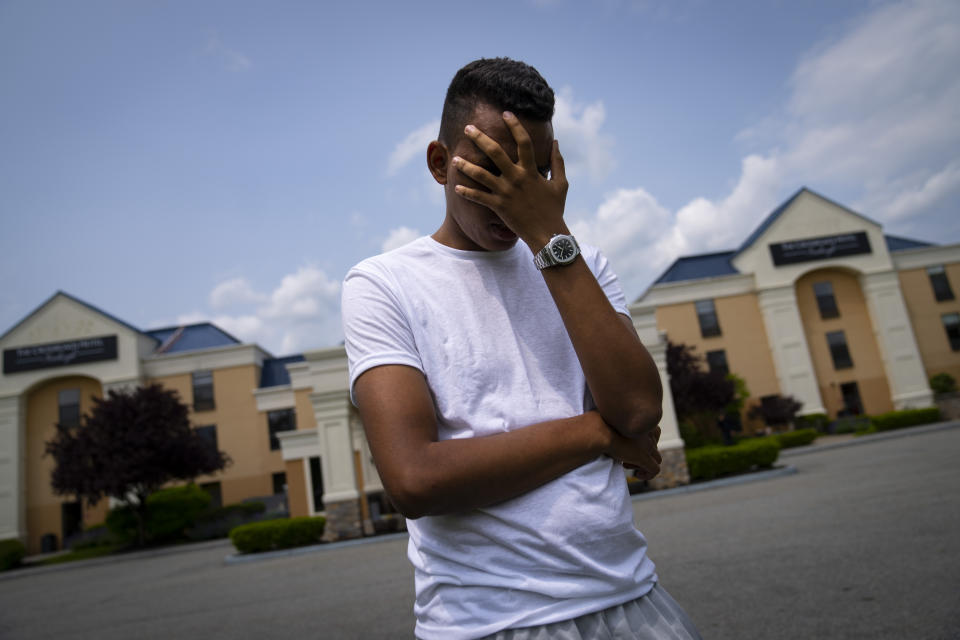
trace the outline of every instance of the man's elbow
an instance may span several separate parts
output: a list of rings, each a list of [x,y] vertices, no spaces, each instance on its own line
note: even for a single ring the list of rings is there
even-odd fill
[[[624,421],[619,431],[626,437],[635,438],[650,432],[658,426],[663,416],[662,404],[645,403],[634,407]]]
[[[427,515],[431,515],[436,509],[434,492],[430,490],[429,482],[425,481],[422,473],[411,472],[402,474],[398,477],[384,483],[385,492],[393,505],[405,518],[414,520]]]

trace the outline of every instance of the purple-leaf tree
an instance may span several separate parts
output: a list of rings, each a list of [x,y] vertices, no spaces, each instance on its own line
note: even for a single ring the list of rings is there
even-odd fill
[[[56,435],[46,446],[46,453],[54,458],[55,466],[52,476],[52,490],[59,495],[71,495],[87,500],[92,506],[104,498],[113,498],[131,507],[137,516],[139,543],[144,544],[147,501],[149,495],[170,481],[187,480],[224,469],[230,462],[229,457],[191,428],[187,408],[180,400],[176,392],[154,384],[126,393],[111,390],[105,399],[94,398],[93,411],[83,416],[79,426],[56,425]]]

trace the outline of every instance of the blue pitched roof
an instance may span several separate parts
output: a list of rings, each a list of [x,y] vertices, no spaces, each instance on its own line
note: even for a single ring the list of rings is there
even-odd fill
[[[737,274],[739,273],[729,261],[735,254],[734,250],[722,252],[681,257],[676,260],[653,284],[658,284]]]
[[[887,247],[890,252],[900,251],[910,249],[921,248],[935,246],[934,244],[923,241],[916,240],[899,236],[884,235]]]
[[[239,340],[223,330],[208,322],[152,330],[145,332],[160,341],[159,351],[163,353],[175,353],[238,344],[242,344]]]
[[[305,361],[304,355],[299,354],[284,357],[265,359],[263,362],[259,387],[262,388],[276,386],[286,385],[290,384],[289,374],[285,366],[290,363]]]

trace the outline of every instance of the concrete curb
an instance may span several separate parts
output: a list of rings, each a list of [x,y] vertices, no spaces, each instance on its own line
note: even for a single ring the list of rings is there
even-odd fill
[[[328,543],[250,554],[233,554],[226,556],[224,560],[224,564],[242,564],[278,558],[302,555],[376,543],[382,543],[407,538],[409,533],[403,532],[391,534],[373,536]]]
[[[218,539],[216,540],[185,544],[109,555],[88,559],[49,565],[37,565],[36,561],[31,561],[27,558],[23,566],[11,570],[0,572],[0,580],[13,579],[24,576],[32,576],[55,572],[148,558],[201,551],[222,546],[232,546],[230,539]]]
[[[634,502],[653,499],[665,498],[681,494],[691,493],[756,482],[796,474],[799,470],[791,465],[778,467],[765,471],[761,471],[732,476],[710,481],[685,485],[673,488],[635,494],[630,498]]]
[[[907,437],[956,428],[960,427],[960,420],[956,421],[943,422],[888,431],[855,437],[844,441],[820,445],[814,444],[781,450],[780,458],[796,456],[852,446],[856,446],[881,441]]]

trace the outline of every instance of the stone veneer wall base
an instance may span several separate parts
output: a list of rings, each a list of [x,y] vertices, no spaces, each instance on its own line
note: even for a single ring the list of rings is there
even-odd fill
[[[690,483],[690,478],[687,466],[684,449],[681,447],[659,451],[662,457],[661,470],[658,476],[648,482],[649,487],[656,490],[672,488]]]
[[[323,539],[331,542],[340,540],[363,537],[363,529],[358,498],[325,504],[326,518],[326,524]]]

